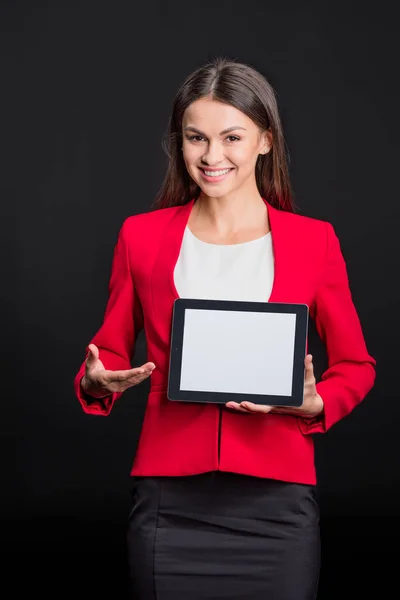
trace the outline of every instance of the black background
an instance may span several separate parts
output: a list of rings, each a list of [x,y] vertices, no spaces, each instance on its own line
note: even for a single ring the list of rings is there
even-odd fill
[[[28,2],[4,1],[0,3],[2,83],[1,247],[4,266],[2,281],[2,393],[3,491],[1,495],[2,564],[9,565],[14,593],[39,592],[42,597],[61,597],[71,593],[118,598],[129,598],[125,561],[125,527],[129,506],[129,475],[144,412],[148,382],[126,392],[108,419],[84,415],[73,393],[72,381],[83,359],[85,346],[102,323],[113,249],[123,218],[148,210],[161,183],[166,163],[161,144],[175,91],[190,71],[219,54],[252,64],[264,73],[276,89],[287,141],[296,204],[303,214],[331,221],[338,234],[347,263],[353,296],[370,353],[377,359],[377,383],[363,403],[325,435],[316,438],[323,555],[319,598],[356,598],[367,592],[383,598],[396,580],[400,492],[398,358],[399,255],[398,128],[398,25],[395,2],[227,2],[148,1],[144,3],[80,1]],[[326,364],[323,346],[311,326],[310,343],[318,376]],[[146,339],[140,335],[133,364],[146,361]]]

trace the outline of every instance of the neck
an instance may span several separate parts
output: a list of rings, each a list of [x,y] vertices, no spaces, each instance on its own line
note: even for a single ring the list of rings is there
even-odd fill
[[[266,221],[268,221],[268,212],[264,201],[257,189],[249,194],[244,194],[240,191],[236,191],[224,196],[216,197],[208,196],[202,193],[196,201],[193,210],[194,214],[192,216],[197,222],[220,233],[221,235],[259,227]]]

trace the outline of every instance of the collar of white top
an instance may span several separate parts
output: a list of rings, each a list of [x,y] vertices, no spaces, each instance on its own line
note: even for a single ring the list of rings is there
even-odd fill
[[[201,244],[208,246],[222,248],[227,247],[229,248],[251,244],[264,240],[271,234],[271,230],[265,235],[246,242],[241,242],[234,244],[215,244],[203,241],[196,237],[191,231],[187,225],[186,227],[186,231],[192,239]]]

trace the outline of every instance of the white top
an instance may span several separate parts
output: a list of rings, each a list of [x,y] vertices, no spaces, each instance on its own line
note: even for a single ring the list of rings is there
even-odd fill
[[[186,226],[178,259],[174,272],[174,280],[177,291],[181,298],[252,301],[268,301],[272,288],[274,276],[274,261],[271,232],[259,238],[248,242],[226,245],[208,243],[200,240]]]

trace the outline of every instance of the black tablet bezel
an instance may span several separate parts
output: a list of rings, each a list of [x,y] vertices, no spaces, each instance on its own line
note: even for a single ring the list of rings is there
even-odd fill
[[[304,364],[308,324],[309,310],[307,305],[294,303],[237,301],[179,298],[174,301],[172,320],[170,357],[167,392],[167,398],[171,401],[177,401],[201,403],[213,403],[224,404],[230,401],[240,402],[245,400],[257,404],[264,404],[276,406],[283,406],[298,407],[302,405],[304,392]],[[179,385],[181,376],[182,358],[182,349],[185,313],[186,309],[210,310],[264,312],[296,314],[296,318],[292,388],[292,396],[250,394],[218,392],[191,391],[180,390]]]

